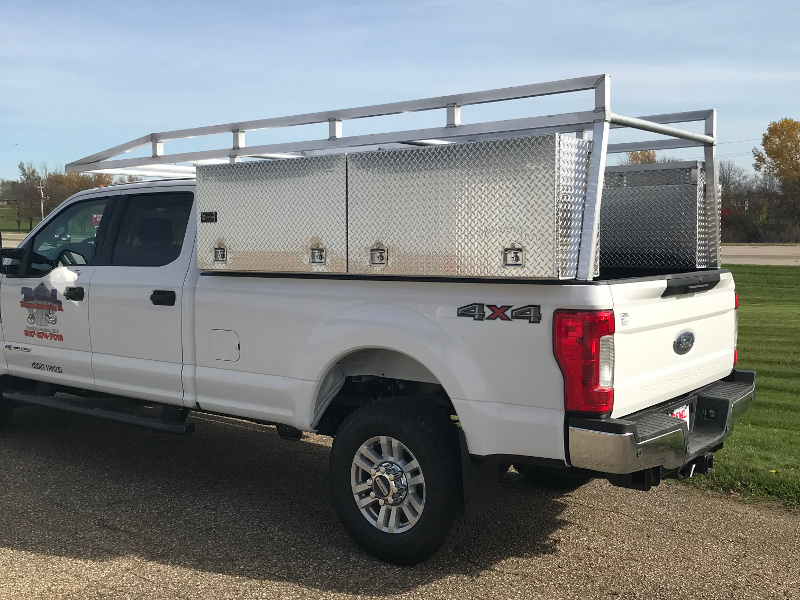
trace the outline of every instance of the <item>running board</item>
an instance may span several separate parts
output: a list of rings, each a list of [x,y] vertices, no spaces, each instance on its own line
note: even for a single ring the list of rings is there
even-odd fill
[[[83,404],[87,399],[76,401],[54,397],[14,391],[7,391],[2,393],[2,398],[20,404],[41,406],[126,424],[133,425],[158,432],[177,434],[188,434],[194,432],[194,424],[185,421],[190,409],[174,406],[164,405],[159,417],[131,414],[126,412],[105,408],[94,407]],[[108,399],[100,400],[107,403]]]

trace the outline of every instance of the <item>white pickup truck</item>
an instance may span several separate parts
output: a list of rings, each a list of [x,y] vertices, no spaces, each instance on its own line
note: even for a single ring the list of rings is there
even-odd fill
[[[329,477],[332,497],[344,527],[365,551],[396,564],[419,563],[452,544],[469,516],[489,507],[500,476],[511,465],[544,483],[581,482],[599,476],[620,485],[647,490],[665,477],[708,472],[715,452],[753,400],[755,373],[735,370],[737,298],[731,273],[715,266],[698,269],[662,269],[649,275],[631,270],[572,279],[365,276],[342,274],[211,270],[198,268],[198,230],[207,220],[196,207],[194,178],[124,184],[81,192],[58,207],[14,250],[5,250],[0,292],[4,354],[0,424],[6,424],[14,408],[30,405],[47,406],[174,433],[190,433],[189,411],[203,411],[276,425],[282,437],[298,441],[304,431],[333,436]],[[110,397],[131,399],[133,407],[120,410]],[[160,416],[152,415],[152,406],[163,406]]]

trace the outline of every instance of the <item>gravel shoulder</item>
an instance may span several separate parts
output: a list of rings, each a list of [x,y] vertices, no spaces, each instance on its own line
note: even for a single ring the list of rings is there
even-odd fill
[[[476,520],[462,544],[453,553],[417,567],[399,568],[380,563],[360,553],[339,525],[329,499],[327,476],[328,438],[307,435],[300,443],[281,440],[272,428],[202,414],[192,417],[199,431],[189,437],[174,437],[37,408],[18,409],[0,442],[0,598],[28,599],[43,598],[374,598],[800,598],[800,515],[774,506],[746,504],[670,482],[648,493],[619,489],[599,480],[568,494],[543,491],[520,480],[503,484],[495,509]]]

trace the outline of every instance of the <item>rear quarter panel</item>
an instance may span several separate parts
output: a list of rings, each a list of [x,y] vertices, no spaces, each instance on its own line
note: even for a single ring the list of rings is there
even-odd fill
[[[321,279],[283,277],[201,276],[198,281],[195,306],[196,318],[198,400],[203,407],[226,412],[247,410],[247,416],[279,420],[309,430],[317,389],[326,372],[344,355],[363,348],[384,348],[397,351],[416,359],[437,377],[456,406],[473,454],[537,450],[536,456],[563,458],[563,377],[553,356],[552,315],[556,308],[611,308],[611,298],[606,285],[431,282]],[[519,320],[478,320],[457,316],[459,307],[474,303],[501,306],[540,305],[542,317],[540,324]],[[241,356],[237,362],[216,361],[209,352],[210,329],[234,330],[240,335]],[[252,394],[243,407],[237,381],[261,392]]]

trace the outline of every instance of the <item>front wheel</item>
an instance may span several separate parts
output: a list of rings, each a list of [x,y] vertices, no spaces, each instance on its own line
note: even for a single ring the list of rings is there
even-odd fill
[[[377,558],[400,566],[421,563],[454,544],[464,524],[458,433],[446,410],[414,398],[390,398],[376,401],[354,411],[341,426],[333,442],[330,461],[330,481],[333,501],[344,527],[363,550]]]

